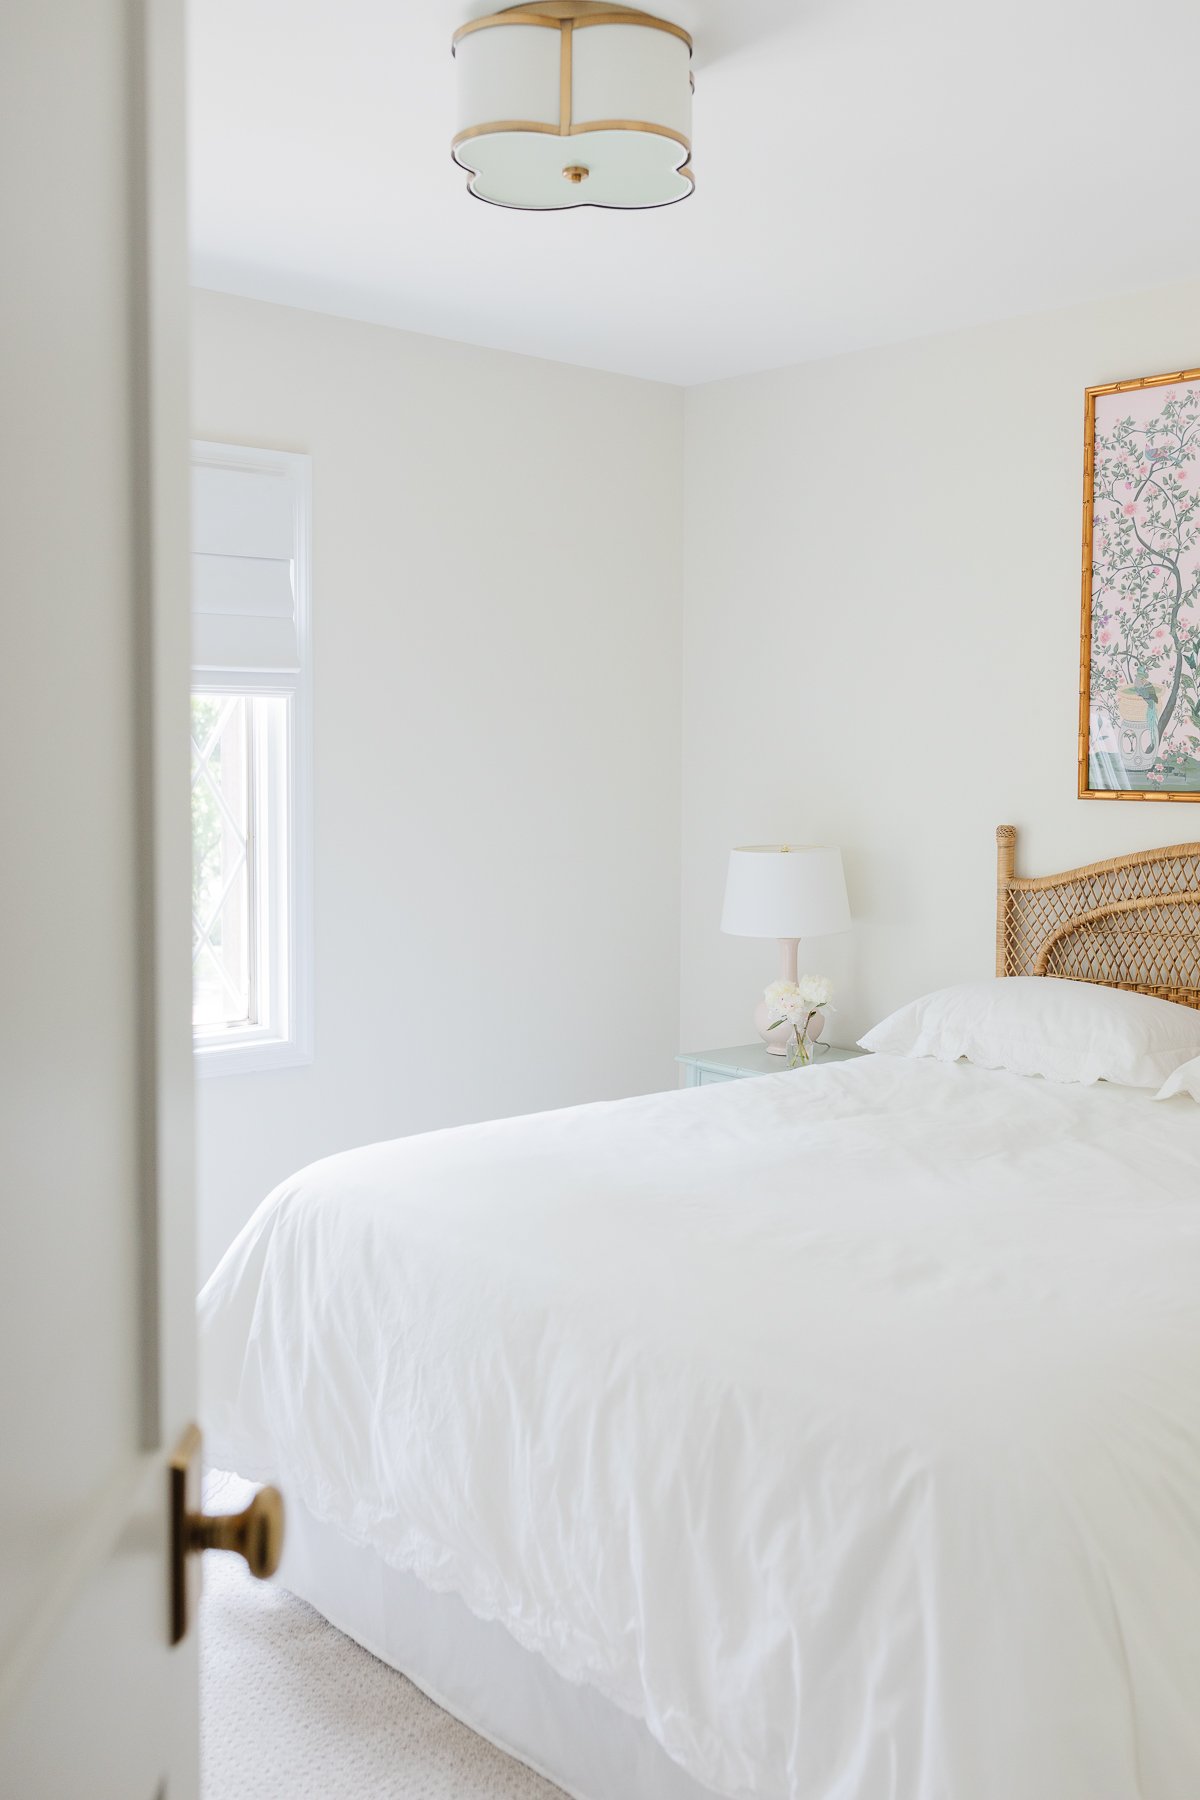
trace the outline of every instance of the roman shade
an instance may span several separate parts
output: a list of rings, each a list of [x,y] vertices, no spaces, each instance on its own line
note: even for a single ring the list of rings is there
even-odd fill
[[[296,672],[300,667],[295,598],[295,486],[286,474],[255,468],[209,465],[196,461],[192,471],[192,662],[194,668],[219,671]]]

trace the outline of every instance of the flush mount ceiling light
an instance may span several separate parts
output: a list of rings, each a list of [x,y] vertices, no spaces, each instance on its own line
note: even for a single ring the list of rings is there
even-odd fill
[[[528,210],[554,210],[585,205],[631,209],[663,206],[691,194],[691,38],[681,27],[633,8],[587,0],[533,0],[463,24],[452,41],[458,72],[459,128],[452,142],[453,159],[468,172],[470,193],[493,204]]]

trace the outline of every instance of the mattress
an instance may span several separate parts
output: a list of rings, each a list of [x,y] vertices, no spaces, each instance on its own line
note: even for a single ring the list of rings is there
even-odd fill
[[[698,1789],[733,1800],[1191,1800],[1200,1786],[1200,1135],[1200,1108],[1126,1089],[1069,1087],[960,1065],[881,1057],[412,1138],[328,1158],[275,1190],[228,1253],[201,1297],[203,1418],[213,1462],[255,1479],[276,1479],[314,1524],[470,1615],[634,1723]]]

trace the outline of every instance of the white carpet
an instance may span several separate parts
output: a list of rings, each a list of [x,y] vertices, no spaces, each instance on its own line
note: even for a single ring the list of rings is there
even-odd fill
[[[204,1558],[204,1594],[200,1610],[202,1754],[202,1800],[564,1800],[560,1790],[511,1759],[438,1708],[405,1679],[333,1628],[312,1608],[272,1584],[254,1582],[234,1557],[213,1552]]]

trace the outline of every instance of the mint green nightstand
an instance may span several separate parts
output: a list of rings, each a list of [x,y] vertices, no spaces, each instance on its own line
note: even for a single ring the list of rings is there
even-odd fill
[[[714,1050],[679,1054],[676,1059],[683,1069],[683,1086],[690,1087],[714,1084],[780,1072],[787,1069],[787,1057],[771,1054],[762,1043]],[[868,1053],[858,1049],[843,1049],[821,1044],[810,1068],[859,1058]]]

